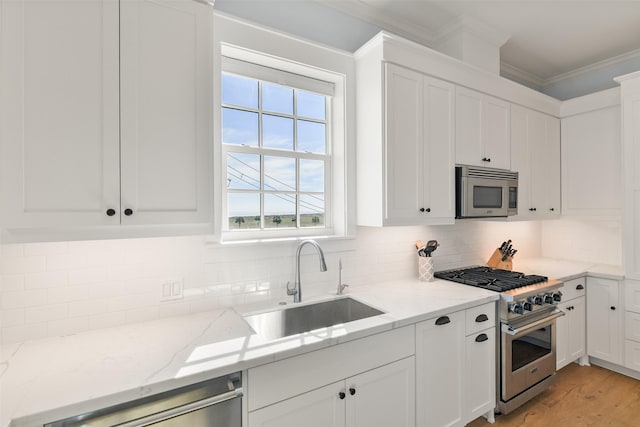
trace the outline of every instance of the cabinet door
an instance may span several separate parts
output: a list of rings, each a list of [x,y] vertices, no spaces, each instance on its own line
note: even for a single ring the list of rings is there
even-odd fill
[[[386,64],[386,141],[386,180],[387,184],[385,220],[392,222],[399,221],[414,220],[419,217],[423,201],[423,154],[424,150],[422,125],[423,113],[423,75],[392,64]]]
[[[417,421],[416,425],[421,427],[462,425],[463,419],[463,377],[465,361],[464,353],[465,349],[465,312],[457,312],[452,314],[435,319],[428,320],[416,325],[416,376],[417,380],[416,389]]]
[[[454,99],[455,87],[448,83],[432,78],[424,77],[423,115],[424,131],[422,171],[423,175],[423,204],[419,207],[425,209],[421,216],[425,222],[432,220],[442,223],[442,219],[453,219],[455,214],[455,189],[454,114]]]
[[[347,392],[346,425],[350,427],[415,427],[415,357],[410,357],[361,374],[346,380]]]
[[[85,2],[56,0],[52,1],[0,1],[0,94],[0,199],[0,216],[4,225],[25,227],[118,224],[118,215],[106,216],[107,209],[119,210],[119,195],[118,46],[118,2],[110,0]]]
[[[518,106],[511,106],[511,168],[519,173],[518,192],[518,219],[548,219],[560,216],[560,149],[559,120],[550,116]]]
[[[503,169],[510,169],[510,104],[502,100],[485,95],[483,104],[484,120],[483,153],[482,157],[487,159],[486,166]]]
[[[302,426],[317,427],[345,427],[345,405],[347,396],[344,386],[344,381],[340,381],[297,396],[252,412],[248,413],[248,427],[298,427]]]
[[[456,163],[504,169],[510,169],[510,103],[466,88],[456,87],[456,121],[455,125],[456,133]]]
[[[468,165],[489,166],[488,162],[482,160],[484,156],[483,140],[484,136],[483,111],[483,94],[460,87],[456,87],[455,110],[456,110],[455,125],[455,151],[456,163]]]
[[[569,361],[574,361],[582,356],[586,354],[586,347],[585,343],[586,339],[586,316],[585,297],[581,297],[570,301],[570,306],[571,308],[569,317],[568,340],[568,355]]]
[[[622,179],[621,128],[620,105],[591,111],[562,119],[562,147],[562,210],[564,215],[588,216],[592,215],[620,215],[622,206]],[[599,173],[589,173],[589,171],[599,171]]]
[[[495,408],[496,390],[496,355],[495,328],[490,328],[469,336],[466,339],[466,371],[465,378],[466,382],[465,389],[465,422],[471,421]]]
[[[171,224],[202,223],[210,221],[211,203],[212,90],[213,75],[212,68],[212,7],[199,2],[139,0],[121,2],[121,160],[123,224]]]
[[[560,213],[560,128],[559,119],[536,112],[530,112],[530,131],[529,150],[531,161],[531,189],[531,205],[535,210],[533,211],[537,218],[544,219],[559,217]]]
[[[619,303],[618,281],[589,277],[587,281],[587,347],[588,355],[594,357],[614,363],[620,364],[622,360],[622,317],[623,309]]]

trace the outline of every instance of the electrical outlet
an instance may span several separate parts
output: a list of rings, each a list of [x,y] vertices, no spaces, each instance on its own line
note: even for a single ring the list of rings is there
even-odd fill
[[[182,279],[178,280],[169,280],[162,282],[161,287],[161,297],[160,301],[169,301],[181,299],[184,297],[184,289]]]

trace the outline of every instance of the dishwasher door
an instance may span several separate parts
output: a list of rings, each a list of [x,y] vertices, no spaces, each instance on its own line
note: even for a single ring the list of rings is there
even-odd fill
[[[239,372],[221,377],[129,402],[45,424],[44,427],[142,427],[146,426],[169,427],[242,427],[242,399],[243,394],[241,373]]]

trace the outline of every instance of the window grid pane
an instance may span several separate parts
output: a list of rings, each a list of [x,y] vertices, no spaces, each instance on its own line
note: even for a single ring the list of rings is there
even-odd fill
[[[227,96],[223,100],[223,145],[227,154],[227,176],[228,230],[298,229],[311,227],[322,228],[327,226],[326,215],[326,174],[330,169],[327,111],[328,102],[326,96],[248,78],[257,89],[257,108],[247,104],[243,105],[224,104],[225,100],[238,99],[226,89]],[[288,105],[288,94],[292,94],[291,109]],[[275,150],[281,151],[284,156],[273,155]],[[299,118],[298,111],[304,113]],[[301,140],[300,125],[303,131]]]

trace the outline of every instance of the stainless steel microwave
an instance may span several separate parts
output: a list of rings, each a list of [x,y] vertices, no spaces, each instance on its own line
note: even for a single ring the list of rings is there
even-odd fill
[[[456,187],[456,218],[506,217],[517,214],[518,182],[518,173],[505,170],[472,166],[461,165],[455,167]]]

